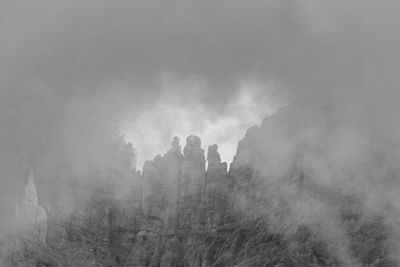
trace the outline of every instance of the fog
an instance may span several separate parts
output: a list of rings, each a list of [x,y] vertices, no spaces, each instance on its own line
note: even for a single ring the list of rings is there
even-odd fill
[[[280,130],[269,139],[264,135],[264,153],[274,159],[268,168],[260,167],[267,175],[284,173],[292,155],[302,154],[301,163],[315,183],[366,196],[366,201],[371,209],[379,209],[383,203],[390,203],[398,209],[398,165],[400,153],[400,77],[400,3],[396,1],[254,1],[120,1],[74,1],[1,1],[0,6],[0,192],[3,213],[18,201],[27,177],[27,167],[41,170],[49,176],[42,179],[42,185],[55,178],[53,167],[65,158],[74,157],[76,177],[83,177],[85,166],[107,162],[109,157],[108,144],[117,130],[135,147],[138,170],[144,161],[166,151],[174,135],[184,138],[193,133],[202,137],[204,146],[215,143],[219,145],[223,160],[230,161],[236,151],[237,143],[252,125],[261,124],[263,118],[287,106],[295,116],[295,124],[302,129],[289,141],[280,136]]]

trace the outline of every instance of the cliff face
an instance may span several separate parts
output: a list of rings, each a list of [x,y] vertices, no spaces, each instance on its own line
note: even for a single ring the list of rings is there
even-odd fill
[[[252,127],[238,146],[237,153],[228,172],[227,164],[221,162],[217,144],[209,147],[206,160],[199,136],[188,136],[182,153],[178,138],[174,139],[168,152],[145,163],[142,173],[132,171],[128,180],[131,193],[123,197],[118,195],[120,184],[106,183],[97,184],[90,194],[76,201],[73,213],[64,213],[61,205],[49,212],[47,244],[37,266],[191,266],[195,267],[222,266],[399,266],[391,258],[390,234],[392,230],[378,214],[365,213],[359,198],[313,183],[308,177],[293,147],[300,126],[295,124],[291,113],[284,112],[263,122],[261,127]],[[112,168],[114,175],[118,174],[118,168]],[[37,203],[37,197],[33,196],[33,202]]]
[[[227,211],[229,204],[230,194],[229,189],[231,185],[230,180],[227,175],[227,163],[222,163],[218,151],[218,145],[213,145],[208,147],[208,157],[207,155],[208,166],[205,178],[205,184],[202,201],[203,207],[203,218],[205,221],[206,227],[212,229],[224,223],[228,216]]]
[[[35,266],[41,262],[48,259],[47,255],[43,252],[46,250],[47,240],[48,220],[46,210],[40,205],[36,188],[33,171],[30,170],[24,190],[23,198],[17,203],[16,208],[15,217],[7,220],[2,219],[0,233],[0,266]]]
[[[41,243],[46,245],[47,221],[47,213],[39,204],[36,188],[34,181],[34,176],[31,170],[29,174],[28,182],[25,187],[25,194],[24,198],[19,206],[17,206],[17,222],[20,224],[18,228],[22,231],[21,235],[25,237],[31,237]]]

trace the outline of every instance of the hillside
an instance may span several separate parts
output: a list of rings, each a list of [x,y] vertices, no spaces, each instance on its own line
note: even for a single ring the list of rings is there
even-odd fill
[[[199,136],[189,136],[182,151],[178,137],[173,140],[170,148],[165,154],[145,163],[141,173],[129,167],[130,148],[120,140],[114,144],[113,163],[90,172],[91,179],[69,181],[69,185],[75,197],[65,200],[59,195],[54,202],[49,196],[40,195],[40,179],[36,174],[39,198],[33,208],[47,207],[47,218],[36,218],[42,232],[39,237],[37,226],[30,229],[31,235],[19,230],[5,234],[1,240],[2,266],[160,266],[164,267],[181,266],[205,267],[210,266],[276,266],[398,266],[394,258],[396,251],[395,229],[385,214],[394,212],[389,205],[377,211],[366,206],[364,195],[327,183],[319,183],[314,172],[304,164],[304,157],[293,146],[306,126],[295,125],[292,113],[282,111],[274,116],[266,119],[261,126],[252,127],[239,143],[236,155],[228,171],[227,164],[221,162],[217,144],[209,146],[206,158]],[[30,191],[26,194],[37,195],[30,177]],[[45,223],[46,233],[43,239],[43,219]]]

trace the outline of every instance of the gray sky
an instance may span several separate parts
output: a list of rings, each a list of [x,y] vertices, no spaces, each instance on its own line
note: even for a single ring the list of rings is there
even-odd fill
[[[38,139],[50,146],[64,146],[72,149],[70,144],[101,142],[102,134],[109,125],[118,125],[138,148],[139,152],[151,151],[142,157],[149,157],[156,151],[163,154],[173,135],[200,134],[210,143],[223,142],[222,146],[235,145],[249,126],[260,121],[264,115],[272,112],[283,103],[296,103],[316,111],[321,107],[333,105],[342,109],[352,106],[359,113],[363,114],[365,108],[378,110],[382,117],[397,111],[399,75],[399,31],[400,5],[398,1],[319,1],[315,0],[301,1],[214,1],[179,0],[165,1],[80,1],[0,1],[0,113],[1,141],[12,154],[38,143]],[[229,160],[234,150],[224,151],[223,158]]]

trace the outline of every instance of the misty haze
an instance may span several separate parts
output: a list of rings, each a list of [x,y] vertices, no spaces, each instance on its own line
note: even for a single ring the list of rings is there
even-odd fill
[[[258,0],[250,1],[228,0],[148,0],[114,1],[96,0],[22,1],[0,0],[0,267],[145,267],[317,267],[400,267],[400,1],[347,0]]]

